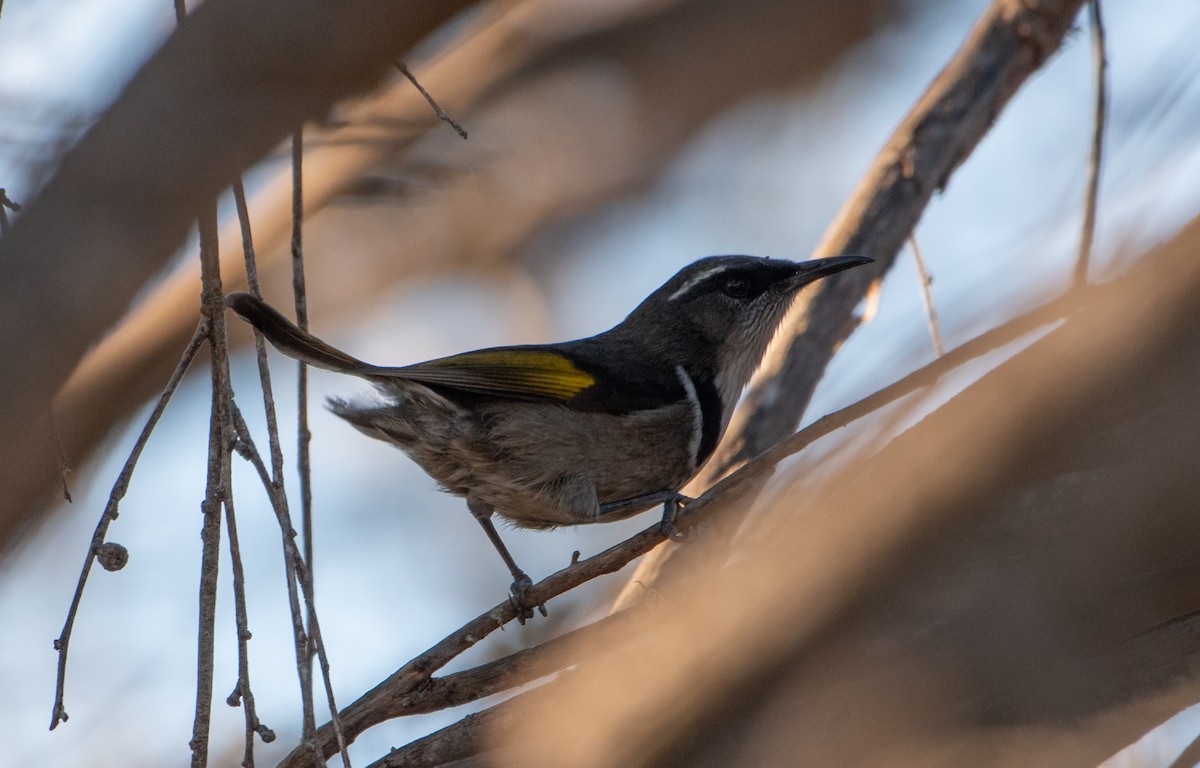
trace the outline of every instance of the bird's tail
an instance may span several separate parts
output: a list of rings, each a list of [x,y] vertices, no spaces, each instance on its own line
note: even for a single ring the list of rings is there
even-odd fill
[[[295,325],[264,301],[248,293],[238,292],[225,297],[225,306],[234,311],[260,331],[269,342],[284,354],[313,366],[333,371],[358,375],[369,375],[375,368],[329,345]]]

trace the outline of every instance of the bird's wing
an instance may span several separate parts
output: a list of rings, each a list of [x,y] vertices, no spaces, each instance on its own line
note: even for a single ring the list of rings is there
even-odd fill
[[[394,377],[488,395],[526,399],[544,399],[568,401],[597,382],[596,377],[581,368],[567,355],[551,347],[523,346],[496,348],[474,351],[398,368],[377,368],[372,375],[383,378]]]

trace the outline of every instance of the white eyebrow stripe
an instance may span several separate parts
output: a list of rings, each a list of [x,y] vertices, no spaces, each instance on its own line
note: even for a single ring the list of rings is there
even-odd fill
[[[673,301],[685,294],[697,285],[715,274],[722,272],[729,268],[729,265],[723,264],[711,268],[693,277],[686,282],[668,297],[668,301]]]
[[[675,369],[678,378],[685,390],[692,410],[693,420],[693,430],[689,443],[690,469],[696,470],[704,429],[704,418],[703,407],[700,401],[696,387],[691,378],[681,366],[677,365]]]

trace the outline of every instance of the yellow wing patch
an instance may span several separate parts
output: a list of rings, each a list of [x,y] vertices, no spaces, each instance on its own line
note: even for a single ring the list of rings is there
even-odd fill
[[[568,400],[595,383],[595,377],[580,369],[569,359],[553,351],[534,348],[501,348],[469,352],[401,368],[397,372],[415,380],[489,394]]]

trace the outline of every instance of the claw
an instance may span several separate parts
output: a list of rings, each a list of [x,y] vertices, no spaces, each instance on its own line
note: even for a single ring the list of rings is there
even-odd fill
[[[673,498],[667,500],[664,504],[663,515],[660,525],[660,531],[664,538],[676,542],[682,541],[685,536],[674,528],[674,521],[680,509],[693,499],[677,493]]]
[[[548,612],[544,604],[530,605],[526,598],[527,593],[532,584],[531,580],[524,572],[519,572],[511,586],[509,601],[517,611],[518,622],[523,625],[526,621],[534,616],[533,608],[537,608],[538,612],[544,617],[548,617]]]

